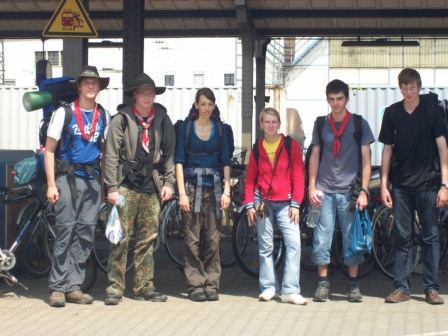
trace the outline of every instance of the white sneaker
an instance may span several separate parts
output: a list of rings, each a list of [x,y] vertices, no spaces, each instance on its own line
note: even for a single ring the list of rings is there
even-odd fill
[[[275,297],[276,295],[275,291],[271,289],[265,289],[259,296],[259,300],[262,301],[269,301]]]
[[[300,294],[296,293],[292,293],[294,294],[282,294],[282,302],[287,303],[289,303],[299,305],[305,305],[308,303],[307,299],[303,298]]]

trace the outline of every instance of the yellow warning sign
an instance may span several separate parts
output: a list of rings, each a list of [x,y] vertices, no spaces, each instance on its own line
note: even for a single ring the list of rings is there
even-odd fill
[[[82,38],[97,37],[98,34],[95,28],[82,4],[80,0],[63,0],[58,7],[51,18],[43,32],[42,36],[51,38],[53,37],[70,38],[70,37],[77,38]]]

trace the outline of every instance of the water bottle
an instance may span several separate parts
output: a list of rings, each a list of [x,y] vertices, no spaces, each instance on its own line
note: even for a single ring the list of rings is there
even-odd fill
[[[321,207],[320,206],[314,207],[312,207],[310,206],[306,224],[309,228],[315,228],[319,220]],[[323,201],[324,197],[324,193],[321,191],[317,191],[317,195],[321,202]]]

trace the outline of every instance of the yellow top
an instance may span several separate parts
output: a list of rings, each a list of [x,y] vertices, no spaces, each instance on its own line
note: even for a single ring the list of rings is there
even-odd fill
[[[272,164],[274,164],[275,156],[275,154],[280,143],[281,137],[278,137],[278,140],[272,143],[269,142],[264,139],[262,144],[267,153],[268,156]]]

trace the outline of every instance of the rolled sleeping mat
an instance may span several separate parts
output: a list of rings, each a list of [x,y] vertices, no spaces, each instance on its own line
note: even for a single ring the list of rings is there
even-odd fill
[[[28,92],[24,93],[22,101],[23,101],[23,104],[26,111],[29,112],[43,108],[51,104],[52,104],[53,98],[52,94],[48,91],[35,91],[31,92]]]

